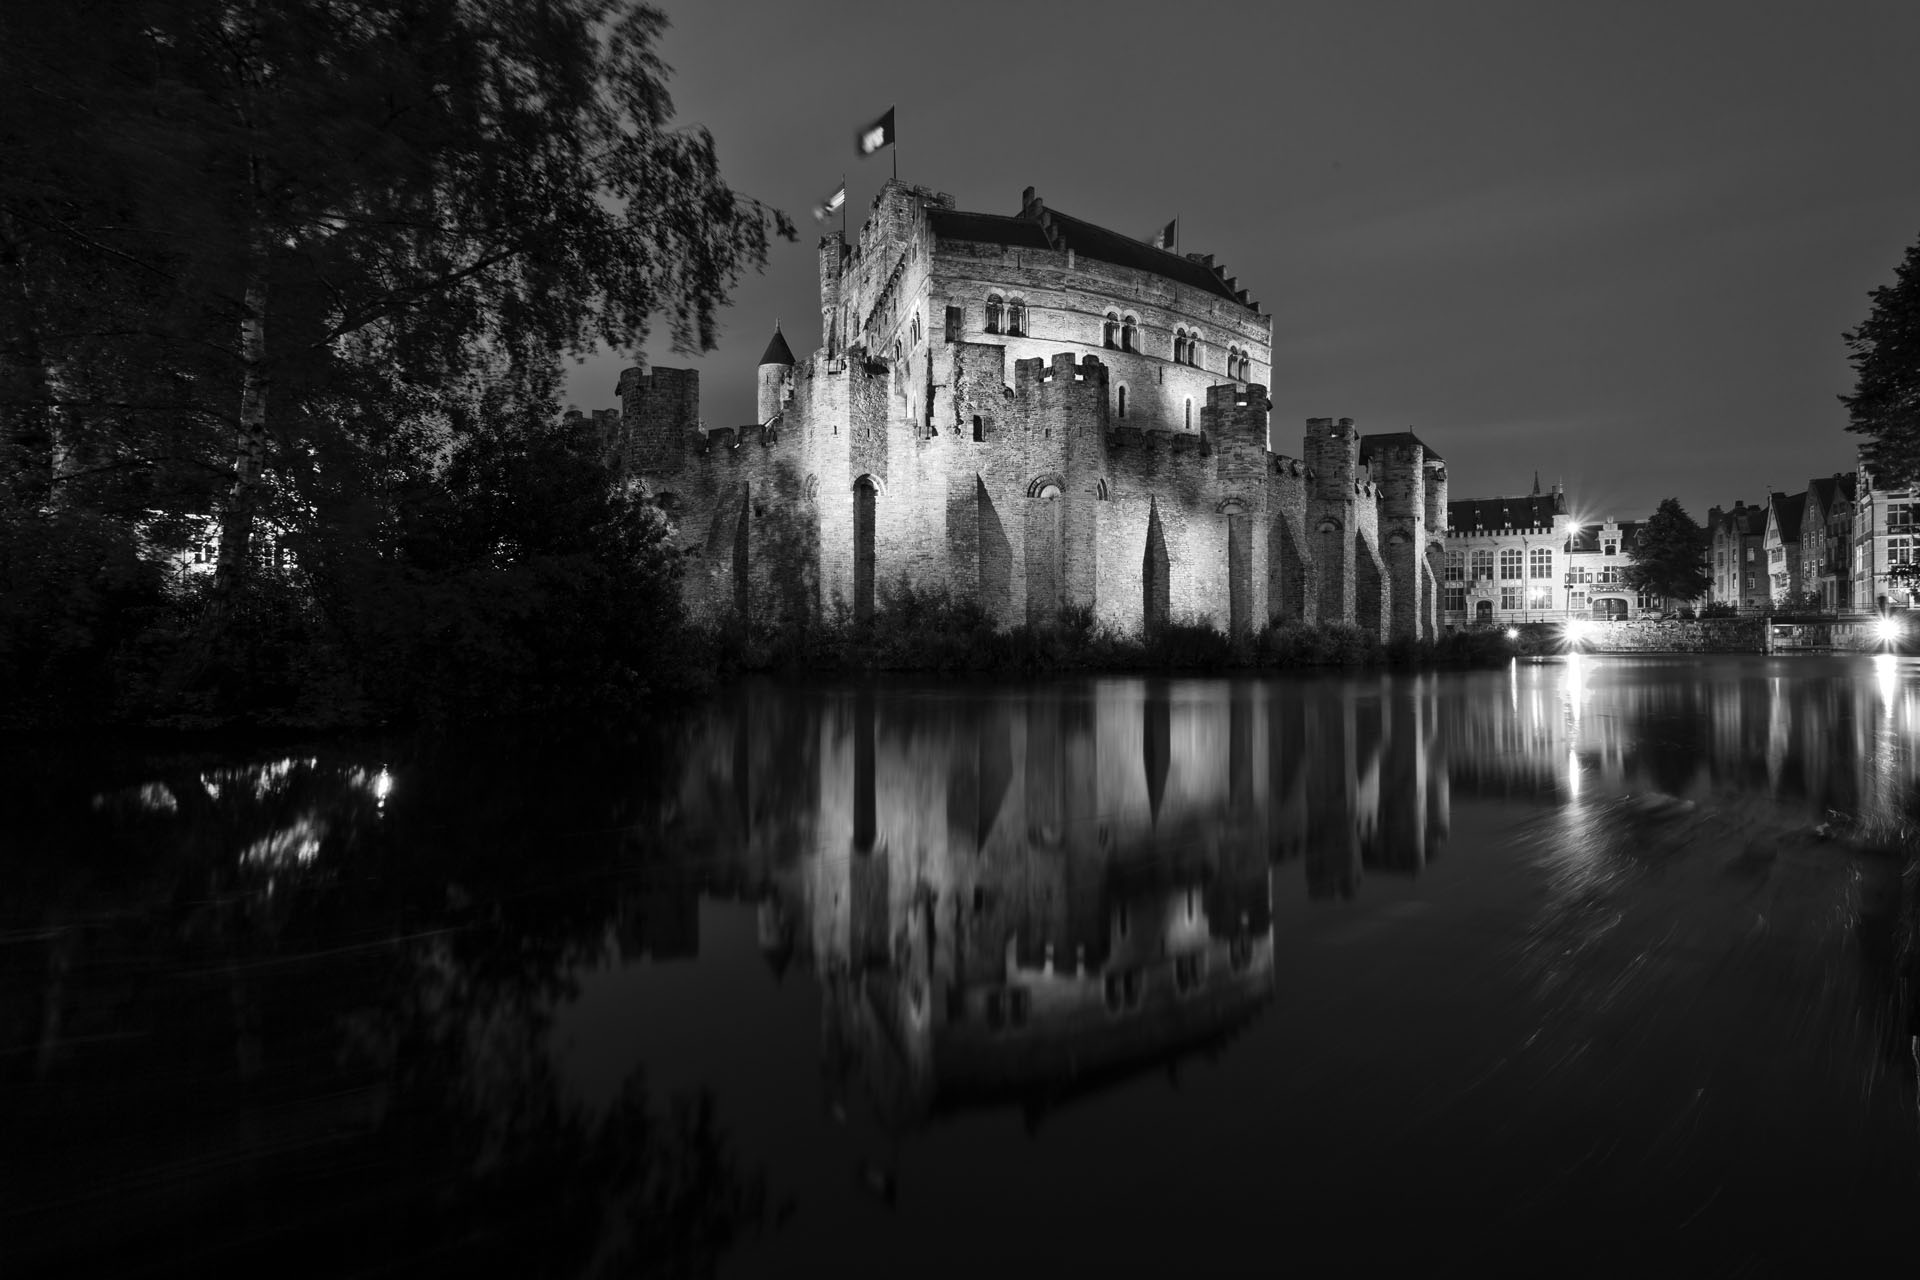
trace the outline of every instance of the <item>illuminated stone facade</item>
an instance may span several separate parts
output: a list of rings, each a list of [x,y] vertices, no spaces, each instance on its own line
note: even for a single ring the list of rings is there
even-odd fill
[[[1350,622],[1386,638],[1436,633],[1447,477],[1443,461],[1410,433],[1362,437],[1350,419],[1309,419],[1300,458],[1269,449],[1271,320],[1209,256],[1172,254],[1049,209],[1029,188],[1015,215],[955,211],[950,196],[893,181],[882,190],[854,244],[835,232],[820,242],[821,349],[795,360],[778,334],[758,373],[760,422],[742,428],[702,428],[697,374],[681,369],[630,370],[621,377],[620,447],[672,519],[687,561],[686,598],[695,617],[781,623],[803,618],[866,617],[889,590],[906,587],[977,601],[1000,626],[1046,622],[1074,608],[1127,632],[1182,617],[1242,635],[1278,620]]]

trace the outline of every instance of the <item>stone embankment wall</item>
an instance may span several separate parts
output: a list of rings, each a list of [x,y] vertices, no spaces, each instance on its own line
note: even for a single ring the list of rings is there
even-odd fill
[[[1589,623],[1581,635],[1581,649],[1590,652],[1634,652],[1689,653],[1764,652],[1767,620],[1759,617],[1694,620],[1635,620]]]

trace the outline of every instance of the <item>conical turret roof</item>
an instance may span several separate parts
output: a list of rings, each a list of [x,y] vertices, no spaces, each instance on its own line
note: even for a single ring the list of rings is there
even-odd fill
[[[777,322],[775,331],[759,363],[763,366],[768,365],[794,366],[795,359],[782,334]]]

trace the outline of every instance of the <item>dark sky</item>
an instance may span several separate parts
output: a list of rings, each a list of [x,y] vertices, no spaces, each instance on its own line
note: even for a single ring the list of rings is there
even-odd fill
[[[796,217],[801,243],[777,243],[765,274],[742,283],[716,352],[688,360],[655,341],[651,363],[700,367],[706,423],[730,426],[753,418],[755,364],[777,316],[801,356],[818,345],[815,205],[847,174],[855,229],[892,159],[854,157],[853,130],[896,105],[900,178],[953,193],[960,208],[1013,214],[1027,184],[1057,209],[1142,238],[1177,214],[1183,251],[1211,252],[1274,317],[1274,442],[1293,455],[1306,417],[1353,416],[1365,431],[1412,429],[1447,458],[1454,497],[1496,496],[1563,479],[1577,514],[1635,518],[1672,494],[1699,520],[1709,505],[1803,489],[1809,477],[1852,468],[1856,442],[1836,397],[1852,385],[1841,333],[1859,321],[1920,227],[1920,3],[1841,2],[1525,3],[1412,2],[1064,4],[669,0],[665,54],[679,118],[712,130],[729,184]],[[610,407],[621,358],[607,354],[575,371],[569,393],[583,407]]]

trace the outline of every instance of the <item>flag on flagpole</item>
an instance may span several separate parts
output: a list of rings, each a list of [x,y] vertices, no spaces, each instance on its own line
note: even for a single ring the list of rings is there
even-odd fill
[[[819,205],[814,208],[813,214],[817,221],[824,222],[828,217],[837,212],[843,207],[846,197],[846,186],[844,180],[839,187]]]
[[[886,113],[868,127],[859,131],[856,136],[857,154],[863,158],[895,142],[895,131],[894,108],[890,107]]]
[[[1168,251],[1173,251],[1176,240],[1177,218],[1170,221],[1151,238],[1150,242],[1154,247]]]

